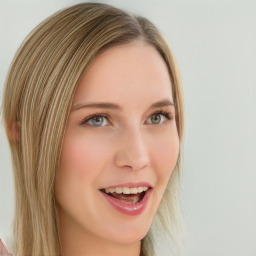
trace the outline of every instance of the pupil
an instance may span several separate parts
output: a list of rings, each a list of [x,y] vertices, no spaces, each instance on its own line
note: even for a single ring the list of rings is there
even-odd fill
[[[92,121],[93,124],[97,126],[104,124],[103,123],[103,117],[97,116],[99,117],[94,117]]]
[[[156,124],[160,123],[160,116],[158,115],[153,115],[151,118],[152,123]]]

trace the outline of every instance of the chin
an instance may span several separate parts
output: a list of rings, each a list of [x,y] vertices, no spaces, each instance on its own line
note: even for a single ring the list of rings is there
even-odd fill
[[[136,232],[125,232],[120,235],[119,233],[119,235],[112,238],[112,241],[114,241],[119,244],[126,245],[133,244],[139,242],[146,236],[147,232],[141,232],[140,230],[140,233]]]
[[[115,241],[120,244],[126,245],[138,242],[142,240],[147,234],[150,228],[151,222],[153,222],[148,220],[146,223],[146,217],[144,220],[145,222],[139,221],[137,220],[133,222],[131,220],[126,222],[124,225],[124,223],[120,223],[114,227],[110,231],[108,228],[108,233],[103,232],[105,233],[105,237],[109,240]]]

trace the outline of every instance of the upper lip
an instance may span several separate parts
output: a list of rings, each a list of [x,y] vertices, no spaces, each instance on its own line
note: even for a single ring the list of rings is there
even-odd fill
[[[136,187],[147,187],[152,188],[153,186],[148,182],[144,182],[144,181],[142,182],[130,182],[118,184],[112,185],[102,188],[103,189],[110,188],[125,187],[131,188]]]

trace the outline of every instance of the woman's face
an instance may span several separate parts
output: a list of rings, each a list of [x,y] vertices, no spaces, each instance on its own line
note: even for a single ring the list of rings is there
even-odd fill
[[[56,197],[60,231],[71,235],[104,240],[121,244],[126,244],[140,241],[147,234],[177,160],[179,151],[179,141],[175,119],[175,112],[171,87],[171,83],[166,65],[157,51],[152,47],[140,41],[130,43],[108,49],[98,56],[81,79],[74,97],[72,108],[67,124],[61,156],[60,165],[56,175]]]

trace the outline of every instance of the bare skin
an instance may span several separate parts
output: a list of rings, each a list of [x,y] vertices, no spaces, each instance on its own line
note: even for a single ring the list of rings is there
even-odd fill
[[[179,150],[179,141],[175,119],[175,111],[172,94],[171,83],[166,65],[157,51],[152,47],[141,41],[136,41],[125,45],[116,46],[105,51],[97,57],[85,74],[79,84],[74,97],[72,109],[69,117],[61,156],[60,167],[56,174],[56,195],[59,231],[62,247],[61,256],[140,256],[141,240],[146,236],[164,193],[168,181],[177,161]],[[138,184],[147,183],[151,192],[145,208],[142,212],[131,216],[117,210],[107,201],[101,189],[113,187],[126,183]]]

